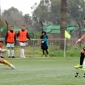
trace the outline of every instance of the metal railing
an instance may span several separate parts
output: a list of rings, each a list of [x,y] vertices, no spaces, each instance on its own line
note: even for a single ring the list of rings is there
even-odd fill
[[[48,39],[49,43],[49,48],[48,46],[49,50],[48,48],[49,52],[50,57],[51,56],[58,57],[57,55],[57,51],[59,51],[60,50],[61,52],[60,48],[60,44],[61,40],[63,40],[64,46],[64,48],[62,52],[63,55],[61,56],[65,57],[66,50],[68,50],[67,47],[71,47],[72,48],[73,47],[74,49],[75,45],[75,41],[76,43],[77,38],[67,39],[55,38],[57,39]],[[27,57],[31,56],[34,57],[38,57],[42,56],[41,43],[41,39],[34,39],[30,40],[27,40],[27,45],[25,50],[27,51],[25,52]],[[15,49],[17,47],[18,50],[19,46],[19,43],[17,39],[17,45],[16,44]],[[17,53],[17,51],[16,49],[16,53],[15,53],[18,57],[19,56],[19,52],[20,48]],[[2,41],[6,40],[4,38],[0,38],[0,40],[4,40]],[[85,43],[85,41],[83,41],[82,44],[83,46]],[[79,44],[78,44],[75,46],[79,46]],[[18,55],[17,54],[18,52]]]

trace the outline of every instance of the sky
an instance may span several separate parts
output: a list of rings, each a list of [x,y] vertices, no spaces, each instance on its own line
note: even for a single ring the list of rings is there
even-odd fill
[[[30,14],[31,16],[33,9],[31,9],[31,7],[36,8],[37,6],[40,2],[40,0],[0,0],[1,13],[2,11],[3,13],[3,11],[8,9],[12,7],[14,7],[18,9],[20,12],[21,10],[23,14]],[[34,4],[37,3],[37,5]]]

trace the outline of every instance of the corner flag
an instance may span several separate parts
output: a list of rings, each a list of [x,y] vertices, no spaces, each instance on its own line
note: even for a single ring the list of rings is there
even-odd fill
[[[65,29],[65,38],[66,38],[70,39],[71,37],[71,36]]]

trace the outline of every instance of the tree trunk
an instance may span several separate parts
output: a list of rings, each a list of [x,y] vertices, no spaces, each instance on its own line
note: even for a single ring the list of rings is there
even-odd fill
[[[81,26],[79,22],[78,21],[79,31],[79,39],[81,36]],[[81,41],[79,44],[79,47],[81,47]]]
[[[66,12],[67,14],[67,0],[61,0],[61,15],[60,28],[60,33],[61,39],[64,39],[62,40],[61,40],[60,45],[60,49],[63,50],[64,50],[64,44],[65,32],[66,26],[67,16]]]

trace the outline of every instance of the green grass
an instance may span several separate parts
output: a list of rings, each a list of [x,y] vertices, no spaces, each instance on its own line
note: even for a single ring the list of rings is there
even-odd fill
[[[30,46],[27,46],[25,47],[25,55],[26,55],[26,57],[42,57],[42,51],[40,47],[35,47],[34,48]],[[64,56],[64,51],[59,49],[59,46],[56,46],[56,45],[50,45],[48,51],[49,51],[49,55],[50,57],[63,57]],[[79,47],[78,46],[76,47],[67,46],[67,50],[66,50],[66,56],[68,56],[68,57],[75,57],[76,56],[76,57],[79,57],[80,56],[80,51],[85,46]],[[20,57],[20,50],[21,50],[20,46],[15,46],[14,50],[15,50],[15,55],[18,58]],[[7,53],[4,53],[3,56],[7,57]],[[5,46],[4,48],[6,48]],[[33,53],[34,53],[34,54]],[[34,55],[34,56],[33,56]]]
[[[0,85],[84,85],[85,83],[85,78],[81,77],[82,78],[76,78],[74,77],[76,72],[76,70],[73,66],[79,63],[79,57],[65,57],[67,58],[61,57],[57,57],[43,58],[39,57],[37,58],[33,58],[19,59],[21,58],[10,59],[6,58],[6,60],[7,60],[16,66],[16,70],[10,69],[8,66],[4,65],[0,65]],[[82,70],[81,73],[83,74]]]

